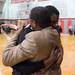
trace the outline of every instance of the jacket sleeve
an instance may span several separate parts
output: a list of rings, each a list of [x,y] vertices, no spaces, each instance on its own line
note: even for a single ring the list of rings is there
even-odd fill
[[[2,60],[4,65],[8,66],[12,66],[20,62],[25,60],[34,58],[36,54],[37,50],[36,43],[34,37],[35,36],[31,33],[33,32],[30,33],[27,35],[25,40],[20,44],[16,46],[15,45],[15,40],[16,38],[11,39],[11,40],[7,46],[4,50]]]

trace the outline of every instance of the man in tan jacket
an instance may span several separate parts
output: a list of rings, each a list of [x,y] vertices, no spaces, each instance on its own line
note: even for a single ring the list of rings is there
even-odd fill
[[[49,57],[53,49],[54,51],[56,47],[61,47],[61,42],[59,36],[59,35],[56,30],[51,27],[50,24],[50,18],[46,9],[42,7],[35,7],[37,8],[33,8],[30,15],[30,22],[32,26],[33,29],[37,31],[32,32],[28,34],[27,35],[25,40],[20,44],[16,46],[15,47],[15,42],[17,38],[18,34],[13,37],[5,49],[3,53],[3,61],[4,65],[8,66],[12,66],[22,61],[28,60],[28,59],[32,61],[38,61],[46,59]],[[51,74],[51,72],[53,72],[50,67],[44,72],[41,73],[44,75],[57,75],[55,74]],[[33,74],[34,75],[38,75],[36,74],[40,75],[37,73]],[[56,60],[54,62],[58,59],[56,57]],[[46,17],[45,15],[46,13]]]

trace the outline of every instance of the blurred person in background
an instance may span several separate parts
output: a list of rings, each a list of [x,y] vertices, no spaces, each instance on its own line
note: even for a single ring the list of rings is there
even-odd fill
[[[71,35],[75,35],[75,25],[71,25],[70,27],[69,25],[69,34]]]

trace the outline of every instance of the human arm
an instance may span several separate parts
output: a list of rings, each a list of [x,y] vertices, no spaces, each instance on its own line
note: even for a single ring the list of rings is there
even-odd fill
[[[58,51],[59,53],[58,49],[54,49],[54,51],[53,49],[48,59],[44,60],[44,66],[45,66],[44,70],[46,70],[53,65],[56,60],[57,62],[58,56]]]
[[[35,56],[36,52],[36,45],[34,39],[33,40],[32,35],[28,35],[30,36],[27,36],[25,40],[20,44],[16,46],[15,45],[16,40],[15,42],[16,38],[15,36],[12,40],[11,38],[11,40],[8,44],[3,53],[3,59],[2,57],[3,61],[3,64],[7,66],[12,66],[22,61],[33,58]]]

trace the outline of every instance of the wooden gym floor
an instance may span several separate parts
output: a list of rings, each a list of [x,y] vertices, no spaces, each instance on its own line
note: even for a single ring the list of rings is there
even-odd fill
[[[62,75],[75,75],[75,36],[66,35],[62,34],[61,36],[63,36],[61,38],[64,49],[64,58],[61,66],[62,70]],[[10,67],[5,67],[2,63],[2,53],[3,49],[7,43],[7,41],[5,37],[1,34],[0,35],[0,75],[13,75],[11,74],[12,70]]]

